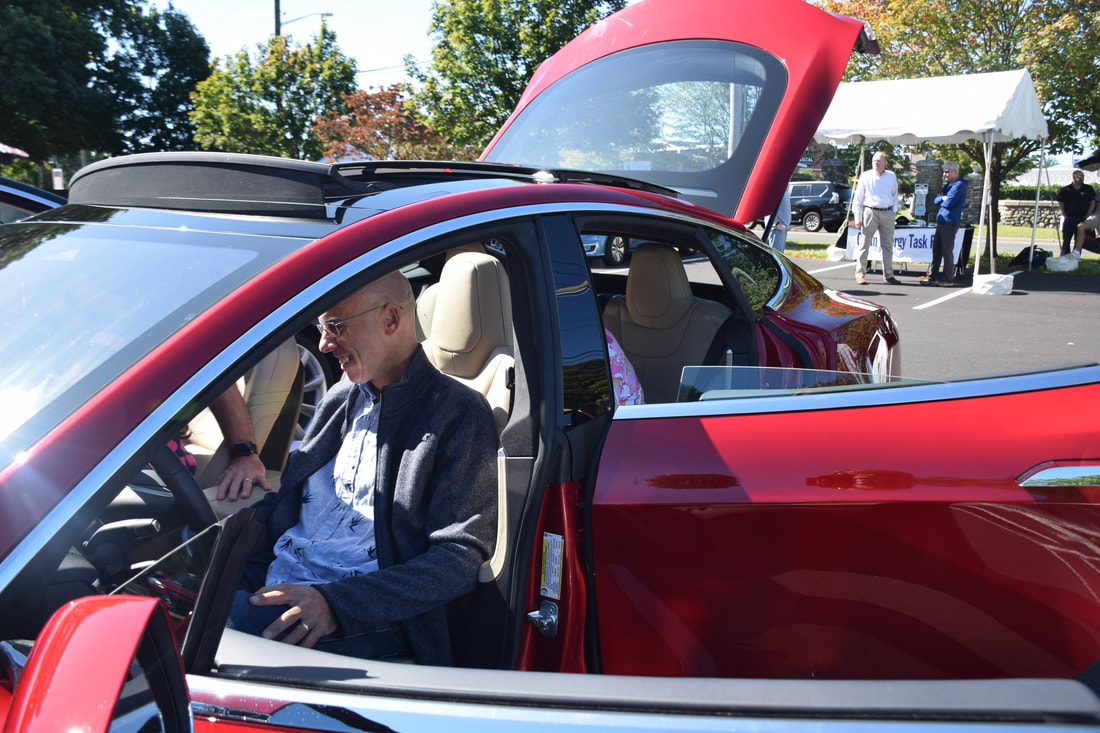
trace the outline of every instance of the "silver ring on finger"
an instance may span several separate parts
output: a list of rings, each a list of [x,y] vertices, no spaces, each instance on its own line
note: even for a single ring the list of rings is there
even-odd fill
[[[307,623],[301,622],[300,624],[303,630],[308,634],[309,632],[309,627]]]

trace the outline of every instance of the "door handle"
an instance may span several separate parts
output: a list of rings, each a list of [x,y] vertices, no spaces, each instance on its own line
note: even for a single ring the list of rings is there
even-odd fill
[[[1088,463],[1069,464],[1062,462],[1052,462],[1035,467],[1017,478],[1019,485],[1024,488],[1062,487],[1100,487],[1100,464]]]

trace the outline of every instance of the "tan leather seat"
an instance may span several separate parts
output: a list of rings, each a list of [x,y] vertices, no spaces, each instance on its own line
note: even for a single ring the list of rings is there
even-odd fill
[[[255,440],[262,456],[279,453],[285,462],[285,450],[290,445],[284,430],[274,430],[277,422],[283,425],[290,416],[284,414],[288,396],[294,387],[300,366],[300,360],[296,343],[293,339],[284,343],[254,366],[237,384],[244,397],[253,426]],[[224,444],[222,433],[212,413],[206,408],[189,423],[190,433],[188,448],[196,457],[198,464],[197,482],[204,488],[215,485],[217,479],[230,463],[229,446]],[[280,450],[264,452],[270,438],[286,442],[286,446],[277,446]],[[268,465],[272,469],[281,470],[282,465]],[[296,410],[292,422],[297,422]]]
[[[439,283],[433,283],[425,288],[416,301],[415,305],[417,338],[419,342],[425,341],[431,333],[436,301],[438,296]],[[449,262],[454,257],[463,253],[484,253],[486,248],[479,242],[473,242],[448,250],[446,255],[445,262]]]
[[[701,365],[719,329],[733,312],[722,304],[694,297],[679,253],[673,248],[650,243],[637,246],[632,255],[625,296],[614,296],[604,308],[604,325],[618,340],[641,382],[648,403],[676,401],[682,368],[689,365]]]
[[[444,267],[434,296],[435,300],[430,333],[422,344],[428,358],[438,369],[485,395],[492,409],[498,430],[506,424],[511,409],[514,365],[510,295],[507,275],[501,262],[488,254],[467,252],[458,254],[448,260]]]

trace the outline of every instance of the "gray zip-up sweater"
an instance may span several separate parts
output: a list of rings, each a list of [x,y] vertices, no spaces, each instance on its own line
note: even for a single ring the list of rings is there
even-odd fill
[[[497,436],[491,411],[481,394],[436,371],[419,348],[403,380],[381,391],[374,512],[379,571],[316,586],[329,602],[343,637],[369,631],[380,624],[400,622],[418,664],[451,665],[451,640],[446,605],[474,589],[479,566],[492,555],[496,531],[496,460]],[[244,583],[250,591],[262,586],[277,538],[298,522],[302,490],[307,478],[333,459],[353,419],[359,390],[345,379],[326,393],[299,449],[291,457],[283,473],[279,492],[270,494],[255,506],[256,519],[264,530],[246,570]]]

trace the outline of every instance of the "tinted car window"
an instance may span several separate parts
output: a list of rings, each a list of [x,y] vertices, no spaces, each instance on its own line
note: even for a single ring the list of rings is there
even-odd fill
[[[808,195],[808,187],[802,183],[798,185],[793,185],[791,188],[791,197],[800,197]]]
[[[770,57],[764,58],[758,50],[729,43],[714,42],[700,51],[697,43],[683,45],[678,57],[675,42],[625,51],[589,64],[562,79],[527,107],[494,146],[492,159],[538,166],[592,170],[707,171],[735,158],[742,147],[754,155],[768,129],[761,117],[770,117],[778,98],[765,95],[765,85],[773,71]]]
[[[759,246],[737,237],[714,231],[709,231],[708,236],[718,249],[751,306],[756,317],[761,318],[765,304],[775,295],[781,279],[781,273],[779,265],[767,251]]]

